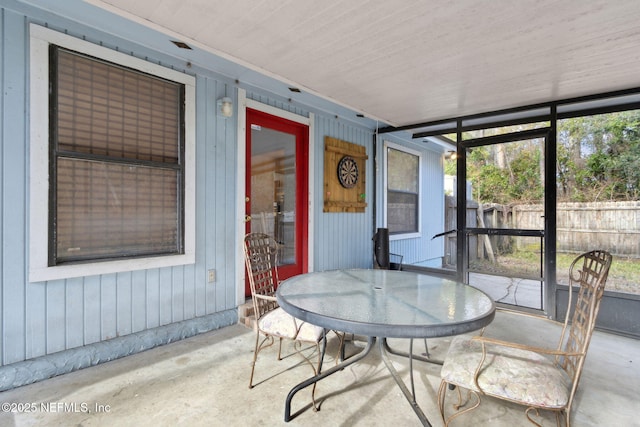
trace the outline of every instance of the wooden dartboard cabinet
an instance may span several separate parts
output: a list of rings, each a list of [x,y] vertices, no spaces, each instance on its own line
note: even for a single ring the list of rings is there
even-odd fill
[[[365,189],[366,161],[368,157],[366,153],[366,147],[327,136],[324,141],[325,145],[324,154],[324,212],[364,212],[367,205]]]

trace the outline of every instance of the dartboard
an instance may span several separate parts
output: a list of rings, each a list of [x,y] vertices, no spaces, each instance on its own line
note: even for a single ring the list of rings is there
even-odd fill
[[[339,181],[342,186],[346,188],[351,188],[355,186],[358,180],[358,167],[355,159],[349,156],[344,156],[338,164],[338,168],[337,172]]]

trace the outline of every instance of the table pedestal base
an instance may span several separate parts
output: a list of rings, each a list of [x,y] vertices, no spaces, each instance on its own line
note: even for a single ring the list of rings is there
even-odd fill
[[[354,356],[349,358],[327,370],[316,375],[300,383],[291,389],[286,398],[284,422],[288,422],[298,414],[291,414],[291,402],[295,394],[299,391],[329,376],[338,371],[342,370],[346,367],[363,359],[368,355],[373,348],[377,340],[381,357],[385,365],[395,381],[403,393],[421,422],[423,426],[432,426],[416,401],[413,374],[413,359],[428,362],[442,364],[442,362],[418,356],[412,354],[413,340],[411,341],[409,354],[395,351],[389,347],[386,338],[368,337],[366,346],[361,352]],[[409,357],[410,367],[411,390],[410,392],[404,382],[400,377],[389,358],[388,353]]]

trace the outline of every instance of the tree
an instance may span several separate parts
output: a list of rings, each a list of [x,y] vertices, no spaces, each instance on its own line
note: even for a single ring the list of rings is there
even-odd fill
[[[640,110],[572,118],[558,121],[556,178],[559,201],[572,201],[581,202],[607,200],[638,200],[640,196]],[[540,203],[544,195],[544,148],[540,140],[534,139],[490,146],[475,147],[467,153],[467,178],[472,184],[474,198],[483,203]],[[465,139],[517,131],[533,127],[529,125],[477,131],[463,135]],[[445,165],[445,173],[455,175],[455,161],[448,161]]]
[[[558,122],[557,180],[558,186],[558,195],[562,200],[571,201],[628,200],[637,200],[640,193],[640,109],[624,112],[566,119]]]

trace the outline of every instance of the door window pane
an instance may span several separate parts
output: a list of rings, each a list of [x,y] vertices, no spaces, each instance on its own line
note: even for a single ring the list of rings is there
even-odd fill
[[[262,232],[272,236],[281,246],[279,254],[279,265],[287,265],[295,263],[295,251],[296,247],[295,232],[296,182],[296,139],[294,135],[267,128],[263,126],[252,125],[251,136],[251,232]]]

